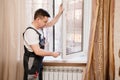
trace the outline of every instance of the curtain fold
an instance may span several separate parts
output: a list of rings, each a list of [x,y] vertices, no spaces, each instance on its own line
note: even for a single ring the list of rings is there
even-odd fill
[[[0,16],[0,80],[23,80],[23,69],[22,64],[23,48],[22,35],[25,25],[25,3],[24,1],[26,0],[0,0],[0,11],[1,9]]]
[[[83,77],[83,80],[114,80],[115,78],[114,79],[115,74],[115,70],[114,53],[114,35],[113,37],[114,31],[114,0],[92,0],[92,18],[91,27],[90,40],[89,44],[90,44],[89,48],[88,61],[86,68],[85,73]]]

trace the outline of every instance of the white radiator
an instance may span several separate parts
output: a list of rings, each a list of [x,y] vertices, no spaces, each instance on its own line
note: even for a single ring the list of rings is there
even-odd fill
[[[55,66],[46,66],[44,67],[43,76],[43,80],[81,80],[82,78],[82,76],[83,68],[79,67],[64,67],[60,66],[62,67],[58,66],[59,67]]]

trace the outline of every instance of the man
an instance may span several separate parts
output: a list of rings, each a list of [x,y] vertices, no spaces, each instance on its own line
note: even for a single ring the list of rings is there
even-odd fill
[[[63,10],[62,3],[59,8],[59,11],[57,15],[49,22],[48,23],[48,19],[50,16],[48,12],[42,9],[38,9],[35,13],[34,15],[34,19],[31,26],[26,29],[23,35],[24,41],[24,51],[25,49],[24,58],[24,80],[42,80],[42,70],[43,68],[42,61],[45,55],[46,56],[52,56],[56,58],[58,55],[59,57],[59,53],[55,52],[51,52],[47,51],[44,50],[45,40],[42,29],[46,27],[48,27],[52,26],[56,23],[63,12]]]

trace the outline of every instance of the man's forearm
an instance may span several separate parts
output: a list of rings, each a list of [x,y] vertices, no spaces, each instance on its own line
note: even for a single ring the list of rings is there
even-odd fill
[[[52,20],[46,24],[46,27],[48,27],[52,26],[57,22],[60,17],[62,13],[58,13],[53,19],[54,20]]]

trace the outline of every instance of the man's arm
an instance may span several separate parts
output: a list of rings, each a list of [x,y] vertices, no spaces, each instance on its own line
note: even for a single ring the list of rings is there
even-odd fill
[[[51,21],[46,24],[46,27],[49,27],[54,25],[58,20],[62,14],[64,9],[63,10],[63,5],[61,4],[59,8],[59,12],[58,13]]]
[[[58,55],[59,57],[59,53],[46,51],[42,49],[40,49],[39,44],[35,44],[30,46],[36,55],[41,56],[52,56],[56,58]]]

